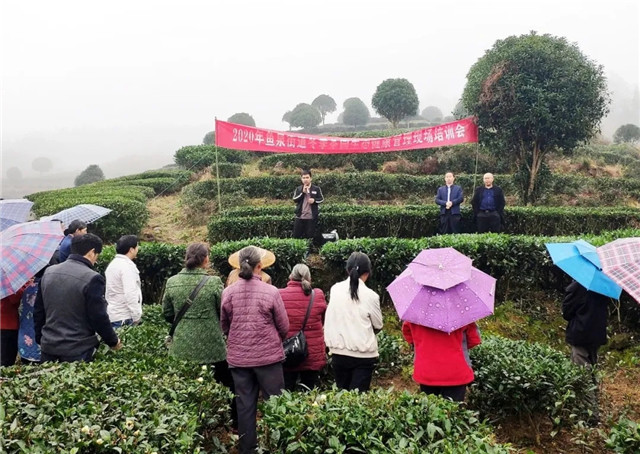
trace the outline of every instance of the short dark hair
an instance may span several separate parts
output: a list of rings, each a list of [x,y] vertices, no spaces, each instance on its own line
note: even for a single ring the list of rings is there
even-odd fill
[[[136,235],[125,235],[120,237],[116,244],[116,250],[117,254],[124,254],[128,253],[131,248],[136,248],[138,244],[138,240]]]
[[[102,253],[103,243],[100,237],[94,234],[89,233],[87,234],[73,237],[71,243],[71,254],[78,254],[84,256],[93,249],[98,254]]]
[[[308,175],[311,177],[312,177],[311,169],[303,169],[301,172],[301,176]]]
[[[77,230],[81,230],[87,228],[87,224],[83,221],[77,219],[72,221],[71,222],[65,231],[65,235],[72,234],[74,234]]]

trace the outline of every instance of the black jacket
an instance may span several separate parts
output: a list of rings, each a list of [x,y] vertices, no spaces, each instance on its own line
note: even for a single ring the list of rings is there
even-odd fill
[[[105,289],[105,278],[93,270],[90,261],[79,255],[71,254],[66,262],[47,268],[41,281],[34,308],[34,321],[36,342],[41,345],[43,353],[60,356],[76,356],[99,344],[96,332],[111,348],[118,343],[117,335],[111,326],[107,311],[107,303],[104,297]]]
[[[606,344],[607,341],[606,332],[609,298],[603,295],[588,290],[576,281],[574,281],[565,289],[566,295],[562,304],[562,314],[564,319],[568,321],[568,325],[566,331],[566,341],[571,345],[577,346],[596,347]]]
[[[504,218],[505,198],[502,189],[498,186],[491,186],[494,190],[494,199],[496,210],[500,216],[502,222],[504,225]],[[482,202],[482,198],[486,187],[484,186],[480,186],[475,189],[473,197],[471,203],[474,214],[475,218],[480,210],[480,206]]]
[[[320,187],[312,184],[310,186],[310,196],[315,199],[314,203],[309,207],[311,207],[312,217],[316,221],[318,217],[318,205],[324,201],[323,195]],[[302,191],[303,186],[299,185],[294,192],[293,199],[296,203],[295,217],[300,217],[302,213],[302,209],[304,198],[304,194]]]

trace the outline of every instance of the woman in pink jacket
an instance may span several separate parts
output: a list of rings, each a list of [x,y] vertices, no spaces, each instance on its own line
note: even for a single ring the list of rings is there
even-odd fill
[[[289,329],[289,320],[281,297],[277,288],[262,281],[260,276],[262,267],[260,251],[255,247],[249,245],[239,252],[240,269],[238,282],[224,289],[222,296],[220,324],[223,332],[227,337],[227,359],[233,378],[237,397],[238,429],[240,437],[239,450],[241,454],[254,453],[257,447],[256,421],[258,394],[260,389],[265,400],[271,396],[280,394],[284,386],[282,363],[284,356],[282,344]]]
[[[321,289],[317,288],[313,290],[315,295],[304,331],[308,348],[308,357],[300,365],[284,369],[284,376],[285,388],[291,391],[295,390],[298,378],[300,378],[300,384],[307,389],[313,389],[317,384],[320,370],[326,365],[326,356],[323,329],[324,317],[327,307],[324,294]],[[292,337],[301,330],[309,306],[312,289],[310,271],[307,265],[296,264],[289,277],[289,281],[286,288],[279,290],[288,315],[290,326],[287,338]]]
[[[407,342],[413,346],[415,350],[413,379],[420,384],[421,392],[437,395],[459,402],[464,401],[467,385],[474,381],[474,374],[468,354],[468,350],[480,344],[481,340],[479,332],[475,323],[468,324],[450,333],[443,332],[405,321],[401,329]]]

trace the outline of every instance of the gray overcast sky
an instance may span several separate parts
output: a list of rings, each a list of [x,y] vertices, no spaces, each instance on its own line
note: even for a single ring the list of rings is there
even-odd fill
[[[415,85],[422,108],[436,104],[448,115],[461,94],[468,69],[498,39],[534,31],[565,37],[578,45],[586,55],[603,65],[614,89],[630,98],[639,84],[639,0],[582,1],[540,0],[527,2],[490,0],[426,1],[280,1],[272,2],[241,0],[222,2],[187,0],[178,1],[136,0],[102,2],[82,1],[2,1],[1,17],[2,111],[2,177],[9,166],[18,166],[26,175],[31,171],[30,160],[44,154],[56,162],[52,172],[77,171],[93,163],[107,163],[123,156],[154,154],[169,162],[174,151],[183,145],[200,143],[205,133],[213,129],[214,117],[225,119],[237,112],[249,112],[261,128],[286,129],[280,117],[300,102],[310,102],[322,92],[331,95],[340,107],[347,97],[358,96],[369,105],[376,86],[386,78],[405,77]],[[327,120],[335,121],[338,111]]]

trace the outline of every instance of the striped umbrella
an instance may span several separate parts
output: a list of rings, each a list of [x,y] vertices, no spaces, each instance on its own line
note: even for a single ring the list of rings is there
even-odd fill
[[[0,233],[0,252],[1,256],[0,267],[0,299],[12,294],[19,290],[27,281],[48,264],[60,242],[64,238],[59,221],[36,221],[14,225]]]
[[[110,213],[112,210],[101,206],[89,204],[81,204],[61,211],[53,215],[42,217],[41,220],[46,220],[57,219],[63,222],[67,226],[74,220],[79,220],[88,224],[93,222]]]
[[[24,222],[28,219],[33,202],[26,199],[8,199],[6,200],[0,200],[0,231],[6,230],[10,226]]]
[[[603,272],[619,285],[640,304],[640,238],[621,238],[597,248],[597,253],[601,263]]]

